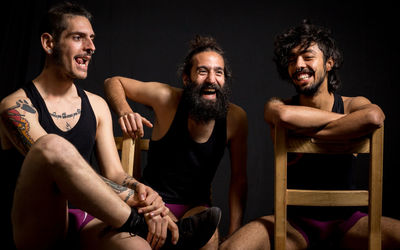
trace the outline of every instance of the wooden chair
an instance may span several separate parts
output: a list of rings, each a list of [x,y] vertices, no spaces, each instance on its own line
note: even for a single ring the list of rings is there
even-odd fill
[[[115,137],[115,142],[118,150],[121,151],[121,163],[124,171],[135,178],[140,178],[141,174],[141,150],[149,150],[149,139],[144,139],[138,138],[134,141],[131,137],[123,135],[125,137]]]
[[[369,136],[355,140],[339,141],[327,141],[306,137],[301,137],[289,136],[286,129],[276,127],[275,132],[274,144],[275,170],[275,195],[274,199],[275,219],[274,237],[275,243],[275,249],[285,249],[287,225],[287,205],[322,206],[368,206],[369,220],[369,249],[381,249],[381,227],[382,203],[382,182],[383,160],[383,139],[384,131],[383,127],[376,130]],[[287,152],[304,153],[321,153],[326,154],[351,153],[366,153],[370,154],[369,182],[369,190],[309,190],[287,189]]]

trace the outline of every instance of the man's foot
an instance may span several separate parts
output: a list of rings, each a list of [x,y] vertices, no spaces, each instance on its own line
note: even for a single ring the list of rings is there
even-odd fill
[[[205,245],[211,238],[215,232],[219,224],[221,217],[221,210],[217,207],[211,207],[201,212],[191,216],[184,218],[180,220],[176,223],[179,229],[179,239],[177,245],[172,245],[170,237],[168,237],[164,246],[163,249],[198,249]]]

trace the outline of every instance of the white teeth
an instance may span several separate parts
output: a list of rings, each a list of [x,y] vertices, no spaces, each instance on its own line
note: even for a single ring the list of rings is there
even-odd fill
[[[303,74],[299,76],[298,79],[303,80],[304,79],[308,79],[309,77],[309,75],[305,74]]]

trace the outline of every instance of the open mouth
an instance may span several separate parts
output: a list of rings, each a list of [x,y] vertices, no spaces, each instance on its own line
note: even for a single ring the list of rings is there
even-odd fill
[[[78,55],[79,56],[75,56],[75,61],[81,68],[86,69],[87,69],[90,59],[90,57]]]
[[[294,80],[301,81],[305,81],[312,77],[314,75],[314,71],[307,69],[303,69],[299,71],[297,71],[295,72],[292,77]]]

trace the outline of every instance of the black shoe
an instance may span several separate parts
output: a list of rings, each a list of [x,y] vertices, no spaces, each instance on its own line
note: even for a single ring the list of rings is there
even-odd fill
[[[128,232],[132,235],[138,235],[145,239],[146,239],[148,231],[148,229],[147,224],[143,215],[138,213],[136,208],[131,207],[131,213],[124,225],[118,229],[116,229],[120,232]]]
[[[210,240],[217,228],[219,224],[221,217],[221,210],[217,207],[211,207],[197,214],[184,218],[180,220],[176,223],[179,229],[179,239],[177,244],[173,245],[171,241],[170,232],[162,249],[198,249],[202,247]]]

